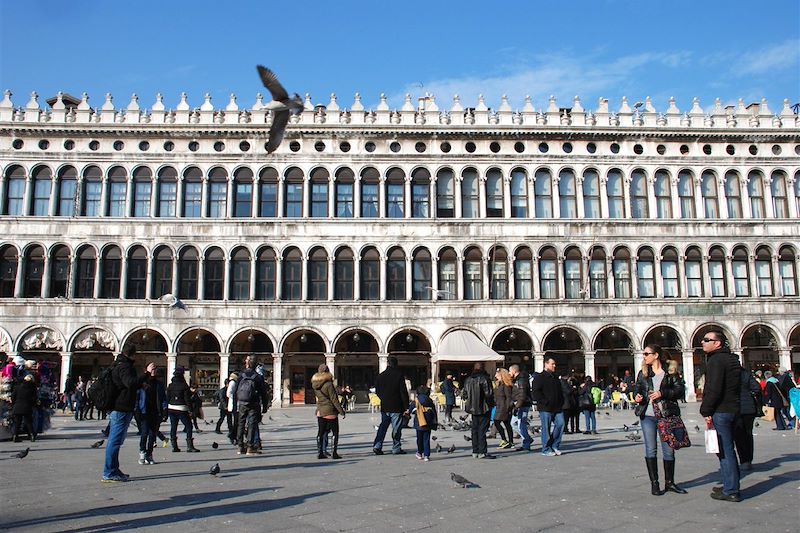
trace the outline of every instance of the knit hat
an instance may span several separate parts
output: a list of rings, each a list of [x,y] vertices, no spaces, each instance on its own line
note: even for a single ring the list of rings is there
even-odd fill
[[[329,370],[326,364],[320,364],[318,368],[318,372],[321,373],[328,372]]]
[[[174,370],[174,376],[183,376],[185,371],[184,367],[180,366]]]

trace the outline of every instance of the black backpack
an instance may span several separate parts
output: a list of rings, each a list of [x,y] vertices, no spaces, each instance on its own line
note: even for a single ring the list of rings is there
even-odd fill
[[[113,410],[119,391],[113,379],[112,374],[114,366],[112,365],[102,371],[97,379],[88,390],[88,396],[90,400],[96,408],[102,411],[109,411]]]
[[[243,373],[240,375],[236,390],[236,400],[241,405],[252,403],[258,401],[259,397],[257,386],[255,380],[258,375],[254,372],[251,374]]]

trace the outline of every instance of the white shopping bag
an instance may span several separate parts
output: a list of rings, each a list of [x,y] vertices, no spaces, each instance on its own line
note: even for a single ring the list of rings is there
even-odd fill
[[[706,453],[719,453],[719,446],[718,442],[717,431],[713,429],[707,429],[705,433],[705,447]]]

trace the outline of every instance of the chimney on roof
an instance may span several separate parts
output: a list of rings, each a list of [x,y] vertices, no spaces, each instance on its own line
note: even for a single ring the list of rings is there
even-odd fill
[[[77,108],[81,101],[82,100],[66,93],[62,93],[62,101],[65,106],[67,111]],[[47,99],[46,103],[52,108],[58,99],[58,96],[54,96]]]

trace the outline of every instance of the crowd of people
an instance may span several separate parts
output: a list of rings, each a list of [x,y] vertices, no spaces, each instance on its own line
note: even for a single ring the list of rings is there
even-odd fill
[[[1,370],[0,375],[0,437],[6,434],[16,442],[20,441],[20,434],[24,431],[32,442],[41,434],[50,428],[51,418],[56,404],[57,386],[52,364],[46,361],[27,360],[20,356],[15,356],[0,361]]]

